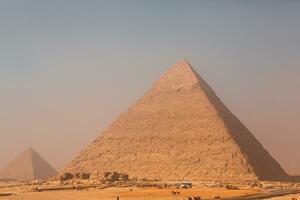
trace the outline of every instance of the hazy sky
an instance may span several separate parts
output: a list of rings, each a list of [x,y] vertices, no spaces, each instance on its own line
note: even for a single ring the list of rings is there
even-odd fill
[[[214,89],[224,102],[245,124],[286,170],[300,173],[300,105],[300,1],[287,0],[215,1],[136,0],[104,1],[82,0],[34,0],[0,0],[0,168],[30,145],[39,152],[59,170],[81,150],[100,134],[102,129],[137,100],[167,68],[179,59],[185,57]]]

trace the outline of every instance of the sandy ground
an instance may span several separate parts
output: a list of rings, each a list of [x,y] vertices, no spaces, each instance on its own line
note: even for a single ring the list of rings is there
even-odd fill
[[[281,197],[270,198],[267,200],[300,200],[300,194],[292,194],[294,195],[289,195]]]
[[[180,200],[184,199],[189,196],[199,196],[202,198],[208,198],[216,196],[226,197],[233,196],[238,196],[242,195],[258,193],[260,191],[251,189],[247,190],[237,190],[215,189],[202,189],[198,188],[186,189],[168,189],[146,188],[141,189],[137,188],[124,188],[112,187],[114,188],[98,189],[92,189],[80,191],[73,190],[71,191],[62,191],[40,192],[24,192],[18,188],[19,191],[15,191],[15,188],[5,189],[0,189],[0,192],[17,192],[17,194],[15,195],[4,197],[0,197],[0,200],[52,200],[110,200],[114,200],[116,196],[119,196],[121,200]],[[171,193],[173,191],[179,191],[180,195],[173,196]]]

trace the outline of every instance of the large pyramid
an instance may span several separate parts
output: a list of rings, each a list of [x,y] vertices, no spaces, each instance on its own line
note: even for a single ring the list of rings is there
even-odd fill
[[[181,60],[164,73],[151,89],[128,110],[119,116],[102,134],[65,168],[64,172],[80,172],[101,173],[107,171],[114,171],[126,173],[131,177],[141,179],[145,178],[152,180],[211,180],[230,181],[253,180],[284,180],[288,175],[241,122],[238,118],[233,115],[220,100],[206,82],[197,74],[186,60]]]
[[[11,179],[32,180],[40,180],[49,178],[56,175],[57,174],[56,170],[52,167],[51,167],[49,163],[42,158],[36,151],[31,148],[29,148],[18,156],[18,157],[8,164],[4,169],[0,171],[0,177],[2,178]]]

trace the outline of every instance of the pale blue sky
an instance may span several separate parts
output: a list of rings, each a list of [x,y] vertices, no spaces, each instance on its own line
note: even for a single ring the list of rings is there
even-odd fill
[[[288,170],[300,172],[300,157],[295,153],[300,151],[299,121],[300,113],[299,103],[300,71],[300,1],[253,0],[249,1],[236,0],[218,1],[211,0],[203,1],[186,1],[164,0],[134,1],[124,0],[120,1],[32,0],[1,0],[0,6],[0,168],[24,148],[31,146],[41,153],[57,168],[61,168],[86,145],[96,137],[105,126],[121,112],[125,110],[150,87],[153,81],[159,78],[160,74],[180,58],[186,57],[198,72],[206,79],[232,111],[241,119],[277,160]]]

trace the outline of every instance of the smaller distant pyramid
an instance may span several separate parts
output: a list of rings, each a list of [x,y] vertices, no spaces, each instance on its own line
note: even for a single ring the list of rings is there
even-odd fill
[[[4,169],[0,171],[0,177],[8,179],[12,179],[33,180],[40,180],[49,178],[56,175],[57,171],[32,148],[28,148],[27,150],[22,153],[16,158],[7,165]]]

